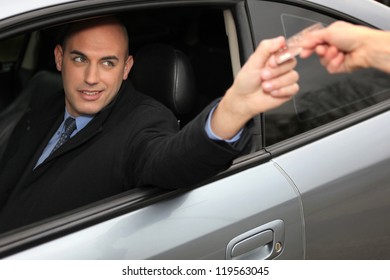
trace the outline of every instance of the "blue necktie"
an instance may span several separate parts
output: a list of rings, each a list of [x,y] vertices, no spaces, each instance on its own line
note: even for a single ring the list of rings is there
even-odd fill
[[[65,121],[64,125],[65,129],[66,130],[62,133],[60,138],[51,152],[52,155],[54,152],[55,151],[67,141],[69,140],[71,135],[76,128],[76,122],[74,118],[68,117]]]

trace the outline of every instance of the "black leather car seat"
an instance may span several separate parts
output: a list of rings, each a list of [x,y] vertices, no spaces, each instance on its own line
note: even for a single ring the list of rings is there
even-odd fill
[[[195,99],[195,79],[192,67],[188,58],[182,51],[176,49],[169,45],[161,44],[152,44],[139,49],[134,58],[134,64],[130,74],[130,79],[136,89],[154,98],[162,103],[170,109],[171,109],[183,126],[183,119],[192,111]]]
[[[5,144],[12,132],[17,123],[21,118],[28,108],[32,96],[37,96],[37,93],[48,92],[53,92],[58,91],[62,89],[62,82],[60,74],[56,72],[45,71],[41,71],[36,74],[27,82],[25,87],[21,91],[19,95],[5,110],[0,113],[0,158],[6,146]]]

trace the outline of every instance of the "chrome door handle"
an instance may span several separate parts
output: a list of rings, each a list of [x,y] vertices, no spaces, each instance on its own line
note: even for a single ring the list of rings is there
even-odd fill
[[[267,259],[272,259],[278,256],[283,251],[284,233],[284,222],[281,220],[276,220],[244,233],[231,240],[227,246],[226,255],[226,259],[250,259],[254,260]]]

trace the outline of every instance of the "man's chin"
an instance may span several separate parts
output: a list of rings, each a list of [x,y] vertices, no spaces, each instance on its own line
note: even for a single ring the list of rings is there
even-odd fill
[[[87,107],[78,108],[75,110],[68,110],[68,111],[71,115],[75,117],[82,116],[91,116],[95,115],[102,110],[102,107],[100,106],[97,107],[93,106],[94,107],[89,106]]]

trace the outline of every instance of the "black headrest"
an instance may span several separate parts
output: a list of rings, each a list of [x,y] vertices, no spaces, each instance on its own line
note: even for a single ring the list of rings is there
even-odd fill
[[[144,93],[154,98],[162,103],[170,109],[177,115],[181,115],[189,113],[193,104],[195,95],[195,80],[192,68],[188,58],[184,53],[168,45],[160,44],[152,44],[141,48],[136,54],[133,67],[130,73],[130,78],[135,88]]]

